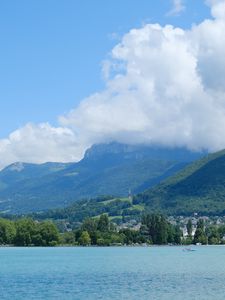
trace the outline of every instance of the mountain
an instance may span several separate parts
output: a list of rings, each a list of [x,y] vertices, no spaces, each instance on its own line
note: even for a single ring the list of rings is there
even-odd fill
[[[0,211],[12,213],[24,213],[49,209],[51,208],[64,207],[77,200],[87,198],[91,198],[102,195],[127,196],[130,189],[133,194],[141,192],[147,188],[157,184],[169,176],[172,175],[192,161],[202,156],[202,153],[192,152],[183,148],[170,149],[143,145],[127,145],[116,143],[95,145],[86,151],[84,158],[80,161],[76,163],[48,163],[37,165],[18,162],[7,167],[0,172]]]
[[[210,154],[205,157],[194,162],[175,175],[165,180],[164,182],[137,195],[134,200],[134,204],[145,205],[150,211],[159,211],[173,215],[189,215],[194,213],[198,213],[201,215],[225,215],[225,150],[213,154]]]

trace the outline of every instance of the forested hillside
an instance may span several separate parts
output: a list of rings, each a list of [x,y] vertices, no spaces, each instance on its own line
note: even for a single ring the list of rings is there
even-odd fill
[[[202,153],[192,152],[182,148],[164,148],[142,145],[133,146],[114,143],[107,144],[95,145],[87,151],[84,157],[80,162],[64,164],[62,163],[48,163],[40,165],[21,163],[16,163],[7,167],[0,172],[0,211],[8,213],[25,213],[69,206],[67,205],[81,199],[88,199],[96,197],[100,195],[112,195],[120,197],[127,197],[130,190],[132,194],[141,192],[148,188],[157,184],[169,176],[175,173],[192,161],[203,155]]]
[[[201,214],[218,215],[225,214],[225,150],[209,155],[193,163],[178,173],[157,186],[137,195],[134,200],[134,203],[139,204],[143,204],[151,210],[164,212],[168,214],[190,214],[197,212]]]

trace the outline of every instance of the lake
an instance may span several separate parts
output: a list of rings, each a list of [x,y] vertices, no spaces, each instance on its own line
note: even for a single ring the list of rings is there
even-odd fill
[[[168,300],[181,299],[212,299],[216,300],[225,299],[225,246],[199,246],[192,248],[197,250],[192,252],[183,251],[184,247],[111,247],[107,248],[95,247],[84,248],[80,247],[32,248],[0,248],[0,300],[11,299],[67,299],[91,300],[98,299],[164,299]]]

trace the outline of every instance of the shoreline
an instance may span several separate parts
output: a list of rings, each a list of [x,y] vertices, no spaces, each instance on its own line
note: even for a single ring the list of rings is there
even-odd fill
[[[220,247],[225,246],[225,244],[221,244],[203,245],[196,245],[193,244],[189,245],[124,245],[118,246],[120,245],[102,246],[92,245],[88,246],[76,245],[67,245],[47,246],[24,246],[4,245],[0,245],[0,248],[154,248],[158,247],[162,248],[171,247],[183,248],[194,247],[213,247],[218,246]]]

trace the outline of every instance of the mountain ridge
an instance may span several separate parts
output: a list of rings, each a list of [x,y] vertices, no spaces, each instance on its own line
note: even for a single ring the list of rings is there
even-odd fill
[[[0,171],[0,210],[15,213],[21,213],[48,209],[52,208],[63,207],[77,200],[87,198],[92,198],[101,195],[127,196],[129,190],[131,189],[134,194],[142,191],[147,187],[152,186],[169,176],[173,174],[195,159],[202,156],[202,153],[192,152],[184,148],[174,148],[174,149],[143,145],[126,145],[115,143],[95,145],[90,148],[85,154],[83,159],[76,163],[48,163],[36,165],[18,162],[7,167]]]

